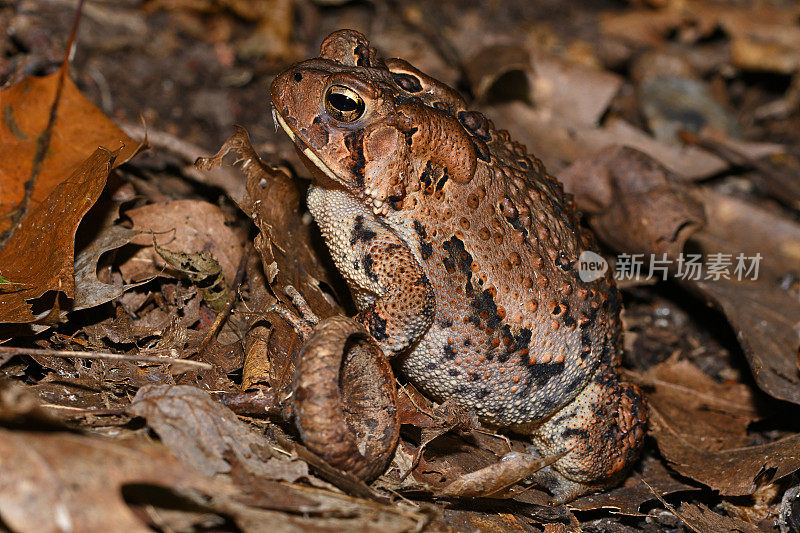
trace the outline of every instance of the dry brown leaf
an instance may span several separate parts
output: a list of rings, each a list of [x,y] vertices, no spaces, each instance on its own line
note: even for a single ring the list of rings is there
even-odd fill
[[[735,331],[757,383],[762,390],[777,398],[800,404],[800,373],[798,373],[797,360],[800,348],[800,334],[797,329],[800,322],[800,302],[796,294],[781,286],[778,279],[762,279],[756,281],[720,280],[714,281],[698,281],[692,286],[723,312]]]
[[[0,252],[0,274],[9,281],[20,284],[18,292],[0,293],[0,322],[32,322],[34,318],[31,307],[26,301],[42,296],[46,291],[59,291],[71,298],[75,292],[75,282],[73,277],[75,236],[80,220],[95,202],[104,188],[108,174],[118,154],[99,148],[69,177],[56,185],[51,194],[23,219],[15,232]]]
[[[586,511],[601,509],[613,509],[615,513],[633,516],[645,516],[640,509],[644,503],[657,499],[653,492],[663,496],[686,491],[699,491],[700,489],[679,481],[658,459],[650,458],[643,461],[642,473],[635,472],[626,480],[622,486],[606,491],[581,497],[567,505],[572,509]]]
[[[682,178],[696,180],[706,178],[725,170],[730,167],[729,163],[718,157],[697,147],[663,143],[625,121],[614,118],[606,121],[601,129],[580,129],[575,132],[575,142],[582,146],[585,153],[592,154],[607,146],[615,144],[628,146],[639,150],[649,155]],[[768,143],[742,143],[737,145],[750,157],[755,159],[784,152],[784,146]]]
[[[438,496],[455,498],[488,497],[504,491],[514,484],[522,480],[557,460],[558,456],[546,459],[530,454],[512,452],[504,457],[498,462],[476,471],[465,474],[456,479],[438,492]]]
[[[652,368],[641,377],[641,381],[654,389],[648,396],[648,403],[660,412],[662,417],[669,422],[671,429],[693,446],[711,451],[742,447],[752,442],[747,433],[748,424],[759,418],[753,393],[746,385],[739,383],[716,383],[690,362],[673,358]]]
[[[794,218],[773,207],[759,205],[731,196],[719,193],[709,188],[692,189],[692,195],[703,204],[708,224],[691,238],[703,249],[712,252],[743,253],[747,256],[754,256],[759,252],[763,258],[761,265],[762,271],[779,278],[791,274],[800,274],[800,223]]]
[[[511,45],[494,45],[483,48],[465,62],[464,67],[473,94],[477,102],[491,100],[496,96],[526,100],[530,98],[528,79],[531,68],[530,56],[524,47]],[[505,82],[500,80],[505,77]]]
[[[623,84],[623,78],[610,72],[593,68],[567,61],[556,56],[536,52],[532,57],[533,73],[532,97],[536,108],[559,118],[568,124],[575,125],[596,126],[607,109],[612,99]]]
[[[728,253],[734,260],[739,253],[749,258],[761,254],[757,280],[722,279],[687,283],[715,305],[724,313],[734,329],[759,387],[772,396],[800,404],[800,377],[797,360],[800,349],[800,300],[795,290],[782,285],[784,278],[800,275],[800,225],[791,218],[755,205],[705,189],[696,189],[693,196],[703,202],[709,221],[706,227],[692,236],[692,240],[704,253]]]
[[[26,184],[32,178],[37,151],[45,141],[50,143],[37,166],[38,172],[31,194],[31,210],[45,202],[57,185],[73,174],[89,155],[101,146],[109,150],[121,149],[113,163],[117,166],[125,162],[137,152],[138,144],[128,137],[96,107],[83,96],[63,68],[45,77],[28,77],[17,84],[0,92],[2,107],[2,120],[0,124],[0,235],[9,228],[12,219],[9,215],[15,210],[24,197]],[[45,132],[57,93],[58,85],[63,81],[56,116],[51,131]]]
[[[676,9],[668,9],[656,11],[643,9],[620,12],[609,11],[601,14],[599,19],[601,31],[606,35],[625,40],[631,44],[655,48],[661,46],[665,37],[677,27],[683,24],[689,19],[687,15]]]
[[[800,435],[793,435],[767,444],[718,450],[709,450],[698,446],[708,429],[706,425],[694,428],[698,432],[688,438],[684,434],[685,428],[675,425],[661,414],[657,406],[650,404],[651,429],[662,454],[680,474],[705,484],[727,496],[739,496],[752,494],[762,485],[782,478],[800,468]]]
[[[558,175],[566,191],[574,195],[576,202],[589,216],[589,224],[599,237],[615,249],[631,253],[655,254],[660,258],[664,253],[675,259],[682,250],[687,239],[705,224],[703,206],[690,195],[686,184],[648,155],[629,147],[615,146],[603,150],[591,158],[578,161]]]
[[[681,505],[680,511],[672,511],[695,531],[702,533],[758,533],[763,531],[754,525],[732,516],[724,516],[716,513],[701,503],[696,505],[691,503],[686,502]]]
[[[97,276],[97,264],[103,254],[107,252],[121,247],[130,242],[132,238],[139,234],[139,231],[113,224],[105,227],[93,239],[75,258],[75,295],[72,310],[79,310],[94,307],[113,300],[138,284],[109,284],[99,280]]]
[[[143,484],[175,489],[225,495],[228,485],[202,477],[178,461],[161,446],[126,440],[111,440],[61,432],[25,432],[0,429],[0,506],[0,521],[15,531],[59,532],[64,531],[113,531],[146,532],[151,530],[133,514],[123,498],[122,487],[131,484]]]
[[[303,223],[300,208],[300,191],[284,172],[266,164],[253,149],[249,136],[243,128],[239,128],[213,157],[198,160],[197,167],[207,170],[220,166],[226,154],[235,152],[243,163],[242,170],[247,177],[246,193],[239,207],[254,221],[260,232],[255,241],[255,248],[259,252],[266,280],[274,289],[275,295],[286,304],[292,304],[283,291],[285,285],[292,285],[300,291],[313,311],[321,318],[343,313],[341,307],[322,289],[333,285],[333,279],[314,250],[315,227]],[[287,393],[294,373],[292,357],[300,348],[300,339],[291,326],[281,319],[271,320],[274,329],[269,333],[256,323],[263,319],[256,314],[250,322],[256,326],[248,335],[243,387],[248,388],[258,383],[267,384]],[[275,302],[261,301],[262,310]],[[259,276],[252,267],[248,272]]]
[[[207,475],[230,472],[232,459],[251,474],[271,479],[292,481],[308,475],[307,465],[303,462],[274,457],[267,440],[239,420],[231,410],[210,398],[206,392],[191,386],[156,385],[141,387],[132,403],[130,410],[135,415],[144,417],[171,451],[186,464]]]
[[[765,5],[755,4],[731,5],[725,2],[715,3],[694,0],[657,10],[643,9],[604,13],[600,18],[601,29],[606,35],[621,39],[636,45],[651,47],[661,47],[669,36],[676,32],[684,42],[710,36],[718,27],[731,37],[730,53],[733,64],[743,69],[759,71],[769,71],[790,74],[800,69],[800,28],[796,23],[800,8],[794,3]]]
[[[132,239],[132,243],[144,246],[118,267],[126,281],[138,281],[162,274],[166,264],[153,247],[154,238],[160,247],[179,253],[208,252],[219,262],[227,283],[233,281],[242,252],[243,244],[240,237],[227,225],[225,216],[219,207],[205,201],[193,200],[178,200],[147,205],[130,210],[125,213],[133,222],[133,229],[142,232],[139,236]]]

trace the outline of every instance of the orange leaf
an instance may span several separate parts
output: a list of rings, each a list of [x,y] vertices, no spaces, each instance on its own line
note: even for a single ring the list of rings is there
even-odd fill
[[[31,322],[34,318],[29,306],[24,300],[39,297],[49,290],[61,291],[71,298],[74,293],[74,241],[79,222],[95,202],[105,186],[106,180],[117,154],[99,147],[70,177],[56,185],[49,196],[29,213],[21,222],[19,227],[0,252],[0,271],[5,279],[17,284],[19,291],[0,293],[0,322]]]
[[[33,184],[30,211],[46,199],[57,185],[67,177],[100,145],[112,151],[124,145],[116,159],[115,166],[122,164],[135,154],[138,144],[127,136],[95,106],[82,95],[62,67],[59,71],[44,77],[28,77],[17,84],[0,92],[0,235],[13,223],[11,215],[23,199],[26,185],[34,174],[34,165],[38,166],[38,176]],[[59,83],[63,83],[54,120],[50,131],[46,132],[59,87]],[[38,163],[36,155],[40,146],[47,141],[49,135],[49,145]]]

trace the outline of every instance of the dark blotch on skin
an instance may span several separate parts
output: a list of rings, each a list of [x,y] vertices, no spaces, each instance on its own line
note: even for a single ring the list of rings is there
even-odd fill
[[[518,215],[517,216],[511,217],[506,216],[505,218],[509,223],[514,228],[521,231],[526,238],[528,235],[528,231],[523,225]]]
[[[472,275],[471,268],[473,261],[472,256],[465,249],[463,241],[454,236],[442,244],[442,248],[448,254],[443,260],[445,267],[449,270],[458,270],[468,276],[468,285]]]
[[[370,53],[368,46],[360,44],[355,48],[354,53],[357,57],[356,66],[372,67],[369,57]]]
[[[481,323],[485,323],[490,329],[497,329],[502,322],[502,318],[497,314],[497,306],[493,296],[489,290],[485,290],[468,296],[472,296],[472,302],[470,303],[473,313],[468,317],[471,322],[477,326],[481,326]]]
[[[355,219],[355,223],[350,238],[350,244],[354,246],[358,242],[369,242],[378,234],[370,229],[365,228],[363,215],[358,215]]]
[[[408,130],[403,132],[405,139],[405,141],[408,147],[411,147],[413,143],[413,135],[418,131],[418,127],[413,127]]]
[[[562,392],[565,396],[570,397],[577,391],[578,387],[585,383],[583,374],[577,373],[572,378],[569,382],[565,383],[563,387]]]
[[[579,428],[567,428],[562,432],[561,436],[565,439],[573,437],[577,437],[582,440],[589,440],[589,433],[587,430]],[[608,442],[614,442],[612,440]]]
[[[365,170],[366,162],[363,151],[363,143],[365,133],[363,129],[359,129],[345,136],[344,141],[350,155],[351,162],[351,171],[356,179],[356,185],[360,188],[364,188]]]
[[[366,276],[372,281],[376,283],[378,282],[378,277],[374,270],[374,260],[370,254],[365,254],[362,259],[362,262]]]
[[[585,330],[581,332],[580,340],[582,349],[579,355],[582,361],[591,353],[591,348],[593,344],[592,339],[591,333]]]
[[[363,318],[363,322],[365,326],[376,341],[380,342],[388,338],[386,331],[387,321],[376,313],[373,308],[362,313]]]
[[[445,170],[444,168],[442,176],[438,181],[435,186],[435,190],[438,191],[442,189],[449,178],[449,175],[446,168]]]
[[[561,251],[554,261],[557,266],[561,268],[565,273],[571,270],[573,266],[575,261],[570,261],[567,257],[565,253]]]
[[[559,363],[542,363],[531,365],[524,365],[527,369],[537,388],[543,388],[548,383],[551,378],[561,375],[564,372],[565,362]]]
[[[430,258],[433,252],[433,249],[431,243],[427,241],[420,240],[420,253],[423,260],[426,260]]]
[[[427,238],[427,233],[424,226],[423,225],[420,221],[415,219],[413,222],[413,226],[416,233],[422,238]]]
[[[398,86],[405,91],[414,93],[422,91],[423,89],[419,79],[412,75],[405,73],[396,73],[392,72],[392,77]]]
[[[498,361],[503,362],[507,361],[511,355],[523,349],[528,348],[532,337],[532,331],[526,328],[522,328],[519,332],[515,333],[512,331],[509,325],[504,325],[502,329],[504,339],[510,337],[511,341],[507,346],[505,350],[498,357]]]
[[[434,170],[430,159],[426,164],[426,165],[420,177],[420,181],[424,184],[425,188],[428,188],[433,182],[433,174]]]
[[[422,223],[417,220],[413,220],[413,225],[415,232],[418,234],[419,238],[420,253],[423,260],[426,260],[430,258],[433,252],[433,248],[431,243],[427,239],[427,233]]]
[[[457,353],[452,343],[446,343],[443,348],[443,352],[445,359],[450,360],[454,359],[456,357]]]

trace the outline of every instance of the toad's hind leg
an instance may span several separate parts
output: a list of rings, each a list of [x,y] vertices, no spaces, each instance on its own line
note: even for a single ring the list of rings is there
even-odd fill
[[[638,386],[622,381],[615,370],[602,366],[588,385],[576,398],[532,431],[532,440],[537,451],[542,457],[550,457],[564,453],[562,458],[532,476],[532,481],[548,489],[559,501],[568,501],[582,494],[607,487],[618,482],[638,456],[644,439],[647,416],[643,396]]]

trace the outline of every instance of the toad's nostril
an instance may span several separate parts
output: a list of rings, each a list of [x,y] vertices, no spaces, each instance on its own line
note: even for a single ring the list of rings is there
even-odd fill
[[[303,76],[302,75],[300,72],[296,72],[294,75],[294,80],[295,82],[299,82],[302,81]]]

